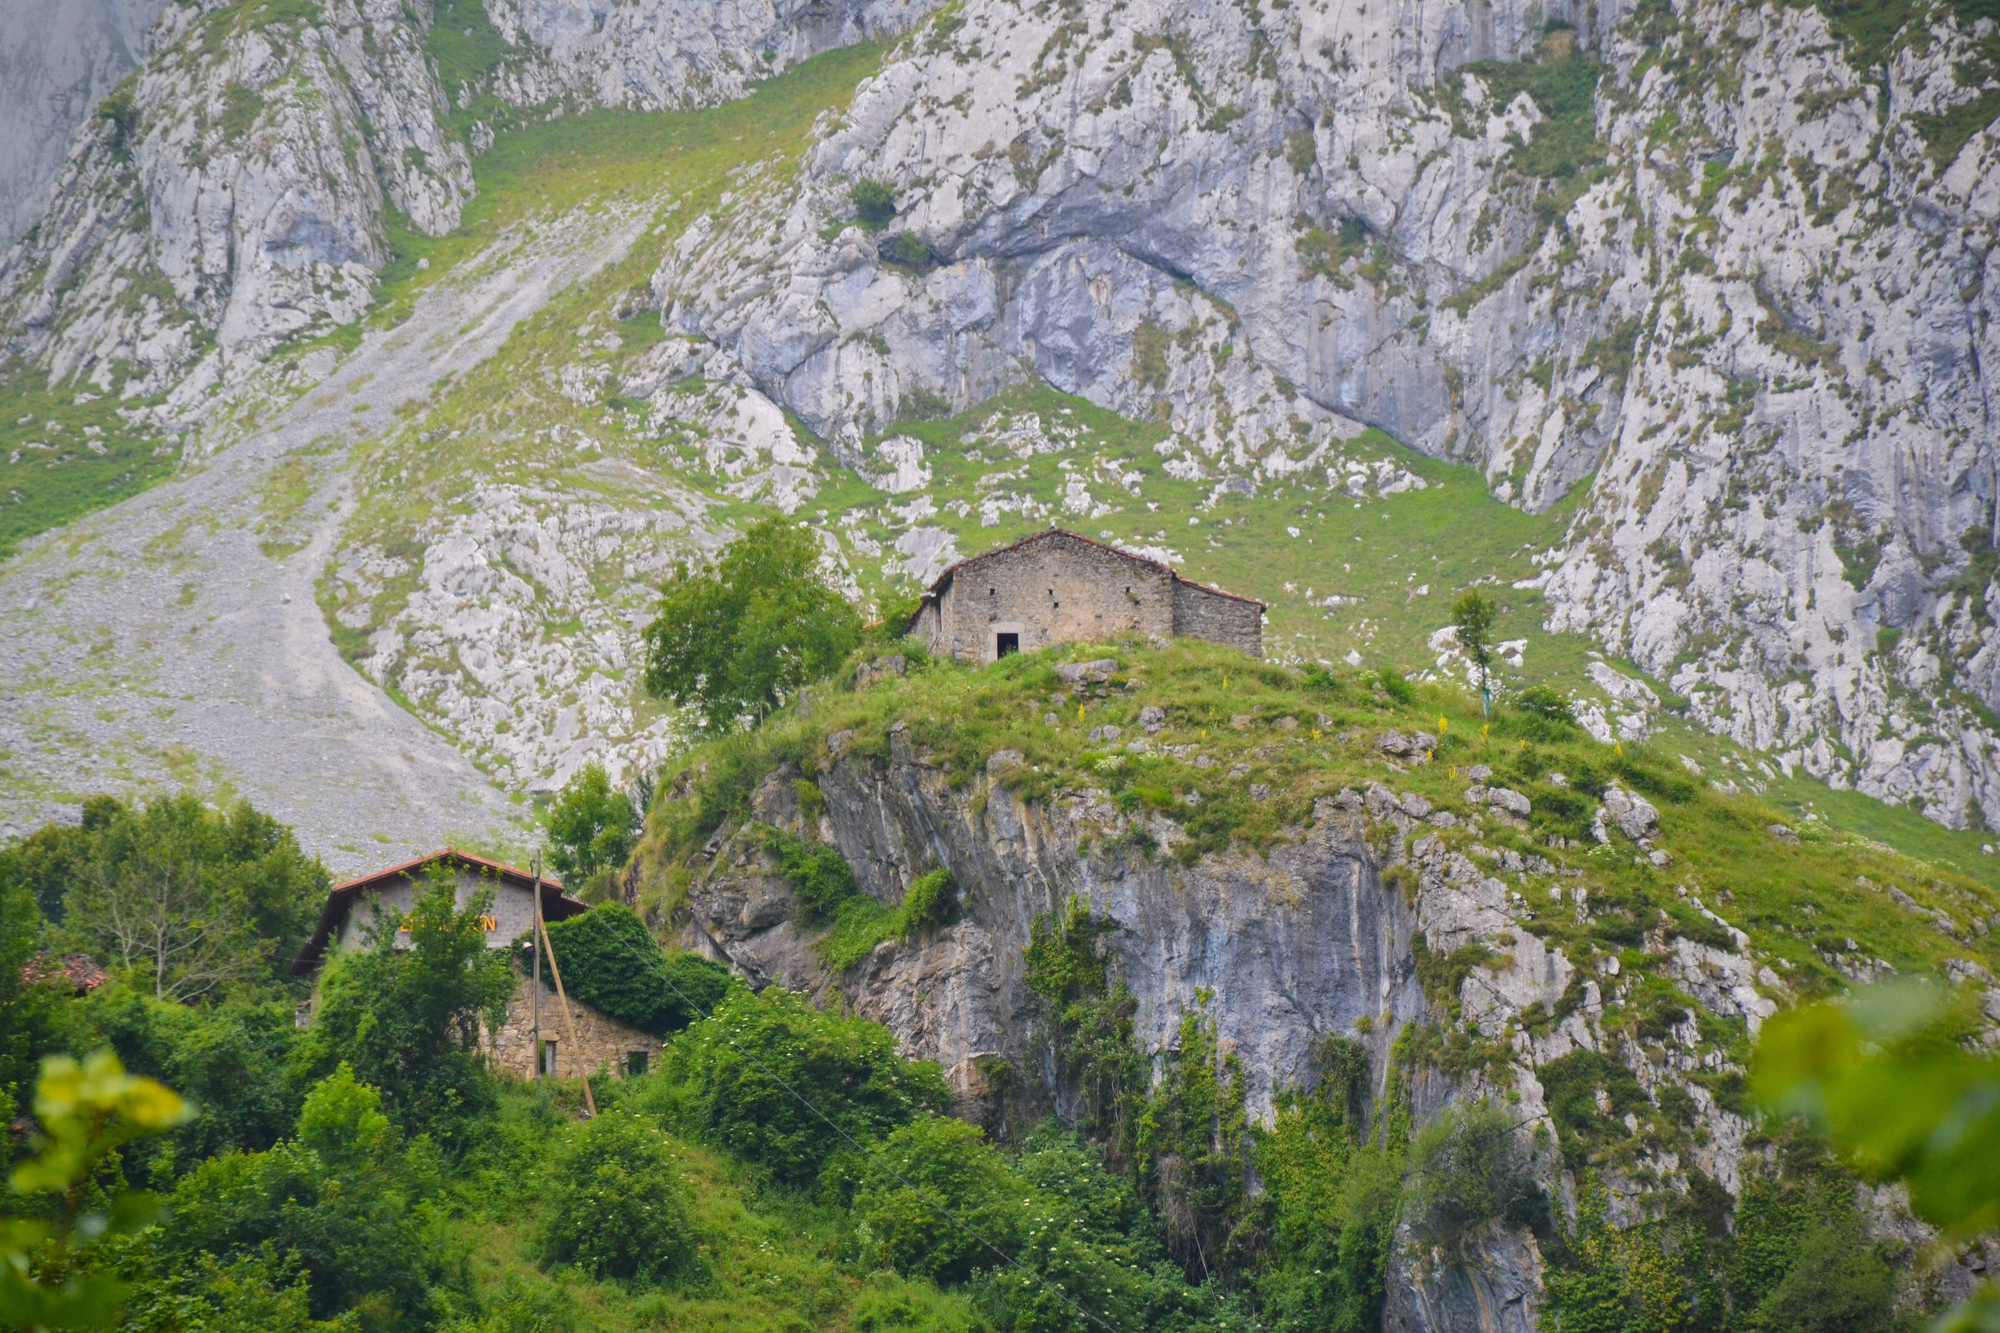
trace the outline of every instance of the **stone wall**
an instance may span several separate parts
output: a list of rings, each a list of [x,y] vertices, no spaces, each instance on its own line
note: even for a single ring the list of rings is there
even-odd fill
[[[1173,591],[1172,632],[1176,635],[1188,635],[1238,649],[1252,656],[1261,657],[1263,607],[1253,601],[1214,590],[1176,578]]]
[[[570,997],[569,1011],[576,1030],[576,1043],[572,1043],[553,984],[544,980],[541,1010],[541,1036],[557,1043],[557,1076],[569,1078],[604,1072],[623,1078],[630,1053],[644,1053],[649,1068],[656,1064],[663,1044],[652,1036],[606,1016]],[[523,1080],[534,1075],[534,1026],[531,977],[520,977],[501,1026],[487,1033],[487,1052],[496,1070]]]
[[[1099,641],[1121,633],[1168,634],[1173,626],[1173,575],[1164,568],[1066,533],[1056,533],[961,564],[939,599],[930,651],[968,661],[992,661],[997,655],[998,634],[1015,633],[1020,651],[1032,651],[1064,641]]]
[[[1067,532],[1052,531],[957,565],[935,597],[925,599],[911,630],[932,654],[973,662],[996,660],[1002,635],[1015,635],[1015,647],[1026,652],[1069,641],[1100,642],[1121,634],[1191,635],[1261,656],[1262,604],[1187,582],[1153,560],[1135,557]]]

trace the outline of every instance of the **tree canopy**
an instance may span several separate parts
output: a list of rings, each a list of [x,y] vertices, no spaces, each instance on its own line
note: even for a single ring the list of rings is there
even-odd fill
[[[1497,608],[1493,602],[1478,591],[1468,591],[1454,606],[1452,614],[1458,642],[1479,670],[1480,689],[1485,692],[1490,689],[1491,635]]]
[[[311,929],[331,881],[323,865],[305,855],[289,829],[243,800],[224,810],[211,809],[190,793],[160,797],[140,807],[102,796],[87,801],[81,826],[48,826],[0,852],[0,881],[24,888],[59,927],[52,942],[87,951],[159,999],[213,998],[235,983],[277,980]]]
[[[647,654],[645,684],[653,694],[692,708],[705,729],[715,730],[764,716],[806,685],[830,672],[862,639],[859,612],[820,574],[820,545],[809,528],[786,519],[772,518],[749,528],[706,569],[679,567],[644,635]]]
[[[577,772],[558,794],[546,817],[550,865],[564,880],[586,880],[606,869],[614,869],[623,864],[636,840],[644,813],[626,793],[612,789],[604,766],[594,761]]]

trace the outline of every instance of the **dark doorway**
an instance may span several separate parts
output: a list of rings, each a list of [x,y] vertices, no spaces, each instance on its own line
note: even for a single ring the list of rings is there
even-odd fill
[[[997,634],[997,642],[996,657],[1003,657],[1019,652],[1019,633],[1002,632]]]

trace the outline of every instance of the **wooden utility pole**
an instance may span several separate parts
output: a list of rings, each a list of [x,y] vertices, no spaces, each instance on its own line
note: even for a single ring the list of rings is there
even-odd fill
[[[533,915],[534,929],[532,949],[534,955],[532,996],[531,1000],[533,1019],[533,1081],[540,1081],[543,1076],[543,1054],[540,1011],[542,950],[541,937],[542,919],[540,871],[541,855],[537,850],[532,861],[534,883],[533,894]]]
[[[536,889],[536,920],[540,947],[548,950],[548,961],[557,992],[565,1029],[572,1051],[572,1058],[580,1072],[582,1056],[573,1021],[567,1002],[558,962],[552,949],[540,908],[539,886]],[[582,1081],[588,1119],[595,1117],[594,1099],[587,1072],[582,1072]]]

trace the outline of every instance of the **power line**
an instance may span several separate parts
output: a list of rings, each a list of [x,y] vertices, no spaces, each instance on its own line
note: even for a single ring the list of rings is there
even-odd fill
[[[1031,1284],[1039,1280],[1078,1316],[1112,1333],[1122,1333],[1118,1328],[1080,1305],[1052,1278],[1039,1278],[1033,1270],[970,1227],[954,1213],[885,1162],[751,1052],[726,1036],[729,1045],[867,1159],[876,1165],[976,1243],[1022,1273]],[[664,969],[664,954],[656,947],[648,958],[633,954],[651,967],[660,980],[690,1014],[700,1013],[698,1006],[681,991]],[[633,947],[620,936],[620,943],[630,951]]]

